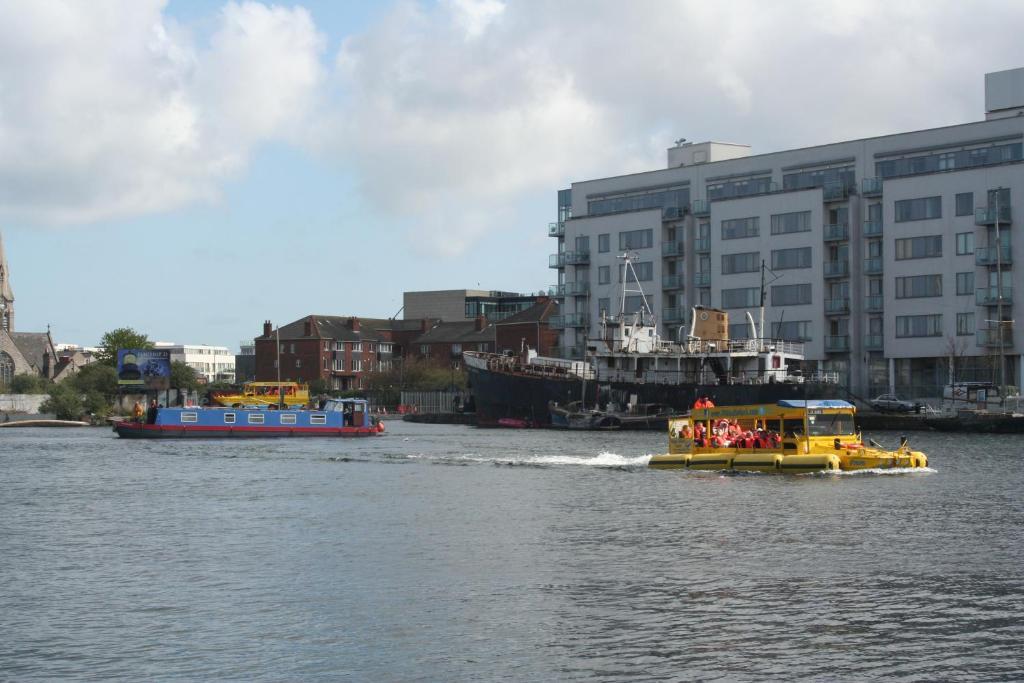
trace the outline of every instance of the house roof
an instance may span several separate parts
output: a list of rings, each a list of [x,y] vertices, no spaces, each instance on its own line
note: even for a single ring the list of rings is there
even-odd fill
[[[9,332],[10,337],[25,359],[35,367],[37,371],[42,371],[44,366],[44,355],[49,352],[51,366],[56,364],[57,358],[49,334],[45,332],[38,333],[26,332]]]
[[[558,311],[558,303],[553,299],[545,297],[529,308],[496,322],[497,325],[544,322]]]
[[[458,343],[493,342],[494,338],[494,330],[493,325],[488,324],[481,330],[477,330],[477,320],[468,320],[466,321],[438,322],[429,330],[415,339],[412,344]]]
[[[340,341],[353,341],[376,340],[383,338],[382,331],[420,330],[423,323],[419,320],[359,318],[354,316],[339,316],[309,315],[278,328],[281,340],[314,339],[330,339]],[[272,339],[275,335],[275,331],[268,335],[261,335],[256,339]],[[306,324],[311,321],[316,323],[311,327],[310,334],[306,335]],[[352,330],[352,320],[358,320],[359,331]]]

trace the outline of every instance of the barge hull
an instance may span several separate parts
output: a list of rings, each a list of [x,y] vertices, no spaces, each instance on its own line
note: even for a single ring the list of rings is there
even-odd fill
[[[307,428],[279,427],[257,428],[237,427],[231,428],[194,426],[184,427],[177,425],[142,425],[130,423],[115,423],[114,430],[121,438],[136,439],[224,438],[265,438],[318,437],[365,437],[376,436],[380,434],[375,428]]]

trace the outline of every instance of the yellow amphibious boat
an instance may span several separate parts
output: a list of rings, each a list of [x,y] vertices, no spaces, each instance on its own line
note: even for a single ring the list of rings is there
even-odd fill
[[[669,419],[669,453],[652,456],[648,466],[658,468],[682,468],[696,470],[723,470],[786,473],[927,467],[928,459],[924,453],[911,450],[903,438],[897,451],[884,450],[876,444],[865,445],[854,424],[855,406],[843,400],[783,400],[776,404],[716,407],[695,409],[689,415]]]

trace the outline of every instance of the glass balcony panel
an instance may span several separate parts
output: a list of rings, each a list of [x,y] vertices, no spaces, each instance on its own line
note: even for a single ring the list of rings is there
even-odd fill
[[[577,282],[568,282],[563,285],[565,296],[586,296],[589,292],[589,282],[583,281]]]
[[[983,266],[1010,265],[1012,262],[1012,257],[1010,245],[1004,245],[997,251],[997,247],[983,247],[977,248],[975,253],[976,259],[976,265]]]
[[[869,312],[874,312],[883,310],[883,303],[884,297],[881,295],[872,295],[865,298],[865,310]]]
[[[992,287],[978,289],[976,292],[976,305],[989,305],[994,306],[998,304],[999,300],[1000,288]],[[1012,286],[1002,286],[1002,303],[1007,304],[1012,303]]]
[[[826,314],[841,314],[848,313],[850,309],[849,301],[849,297],[844,297],[838,298],[825,299],[825,310]]]
[[[826,261],[824,264],[824,277],[841,277],[849,275],[849,262],[845,260],[841,260],[839,261]]]
[[[865,350],[875,351],[883,349],[883,335],[867,335],[864,340],[864,346]]]
[[[672,290],[683,289],[685,281],[683,274],[667,274],[663,276],[662,281],[663,289],[668,290]]]
[[[824,201],[839,201],[844,200],[848,197],[849,191],[849,187],[843,182],[832,182],[823,185],[823,197]]]
[[[706,238],[699,238],[695,240],[695,251],[699,253],[710,252],[710,238],[704,237]]]
[[[692,201],[691,205],[691,209],[694,216],[706,216],[710,214],[710,203],[706,200],[697,199]]]
[[[830,335],[825,337],[825,352],[849,352],[849,335]]]
[[[996,223],[997,217],[1001,226],[1006,223],[1007,227],[1011,222],[1011,206],[1000,206],[997,213],[995,206],[976,208],[975,217],[975,225],[992,225]]]
[[[710,286],[710,272],[698,272],[694,274],[695,286],[700,287],[705,287]]]
[[[549,267],[554,268],[562,268],[566,265],[565,257],[565,253],[551,254],[549,257]]]
[[[685,255],[683,242],[664,242],[662,245],[662,257],[681,257]]]
[[[845,241],[849,239],[849,231],[848,224],[829,224],[824,226],[824,241]]]
[[[976,333],[976,342],[978,346],[988,348],[998,348],[1002,345],[1004,349],[1013,346],[1013,329],[1005,325],[1001,330],[1002,342],[1000,345],[1000,330],[997,328],[979,329]]]
[[[554,237],[560,237],[564,236],[565,232],[565,225],[564,221],[558,221],[549,223],[548,230],[548,235]]]
[[[863,237],[872,237],[881,236],[883,231],[882,228],[882,221],[877,221],[867,220],[863,222]]]
[[[877,196],[882,194],[883,183],[882,178],[876,177],[862,178],[861,189],[863,196]]]
[[[882,272],[882,257],[872,257],[864,260],[864,274],[878,274]]]
[[[668,323],[677,323],[681,322],[685,319],[686,307],[669,307],[663,309],[663,322]]]

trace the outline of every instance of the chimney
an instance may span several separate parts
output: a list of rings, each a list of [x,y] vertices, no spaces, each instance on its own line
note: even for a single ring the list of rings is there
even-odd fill
[[[360,332],[360,320],[356,317],[350,317],[348,320],[348,327],[354,332]]]
[[[268,337],[272,334],[273,330],[271,322],[272,321],[266,320],[263,326],[263,336]]]
[[[312,319],[308,319],[304,321],[304,330],[303,337],[311,337],[313,333],[312,330]]]
[[[421,333],[425,333],[431,329],[432,325],[432,321],[428,318],[422,318],[421,321]]]
[[[476,317],[475,324],[475,330],[479,332],[485,329],[487,325],[486,317],[481,315]]]

